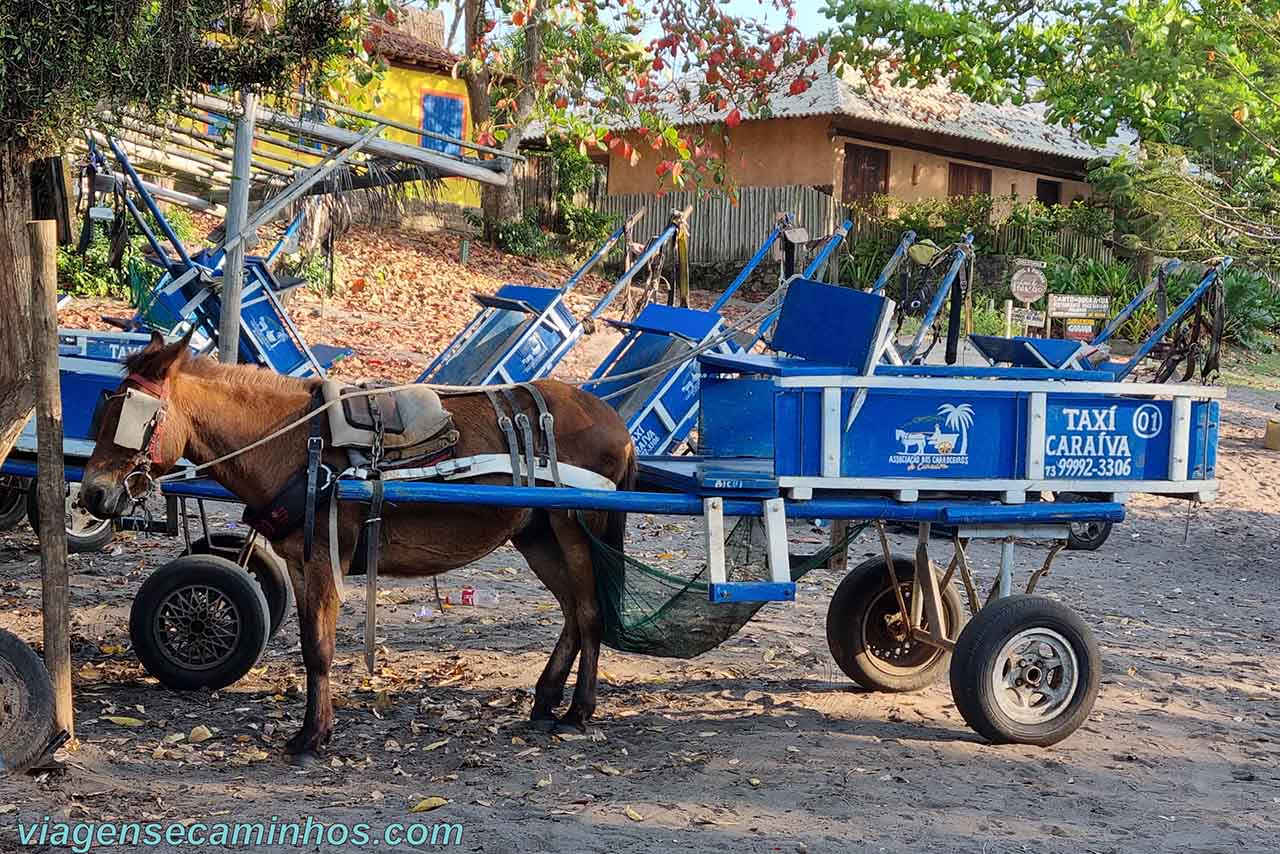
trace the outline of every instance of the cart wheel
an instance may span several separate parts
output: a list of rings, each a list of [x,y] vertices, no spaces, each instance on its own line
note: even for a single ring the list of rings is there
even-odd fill
[[[7,531],[16,526],[26,515],[26,495],[27,487],[24,479],[10,476],[0,476],[0,531]]]
[[[264,651],[269,635],[269,610],[262,590],[247,572],[233,562],[214,555],[187,555],[166,563],[146,580],[134,598],[130,618],[130,635],[135,653],[149,673],[167,687],[176,690],[219,689],[235,683],[254,666]]]
[[[40,657],[23,641],[8,631],[0,630],[0,774],[22,771],[43,753],[53,732],[53,712],[54,702],[52,681]]]
[[[954,702],[966,722],[978,733],[994,743],[1016,743],[1043,746],[1053,745],[1073,733],[1086,720],[1098,693],[1101,668],[1097,644],[1086,624],[1070,608],[1046,597],[1018,594],[991,602],[978,613],[960,635],[951,665],[950,679]]]
[[[113,521],[96,518],[81,506],[78,501],[80,488],[79,483],[67,483],[66,488],[66,517],[67,549],[68,553],[83,553],[99,551],[113,539],[115,534]],[[26,509],[28,520],[33,530],[38,534],[39,530],[39,512],[37,494],[34,482],[26,494]]]
[[[291,582],[283,560],[277,555],[267,542],[260,538],[256,538],[245,568],[261,587],[267,603],[270,621],[269,640],[273,638],[293,608],[294,596]],[[246,540],[247,535],[231,532],[214,532],[208,537],[202,537],[192,541],[189,550],[185,549],[181,554],[212,554],[236,563]]]
[[[1094,551],[1101,547],[1109,537],[1112,530],[1113,523],[1109,521],[1088,521],[1070,523],[1067,544],[1067,549]],[[1059,502],[1076,503],[1086,502],[1092,500],[1086,496],[1073,493],[1058,493],[1055,500]]]
[[[835,591],[829,606],[826,625],[828,643],[833,657],[844,673],[864,688],[892,692],[919,690],[933,683],[946,669],[951,653],[913,639],[906,631],[885,558],[877,557],[863,562],[849,572]],[[951,583],[942,592],[946,634],[953,638],[967,619],[958,591]],[[905,601],[910,608],[915,568],[913,558],[897,555],[894,559],[894,566]]]

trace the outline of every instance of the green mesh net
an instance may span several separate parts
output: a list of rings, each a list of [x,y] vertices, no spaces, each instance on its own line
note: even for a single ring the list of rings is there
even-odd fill
[[[155,299],[154,287],[156,283],[153,267],[135,259],[129,259],[127,270],[128,274],[131,305],[137,308],[149,328],[167,332],[171,331],[182,319]]]
[[[681,578],[629,556],[600,541],[584,526],[590,541],[598,598],[602,612],[603,642],[610,647],[622,651],[671,658],[691,658],[711,650],[738,632],[767,602],[717,603],[709,602],[706,564],[691,578]],[[762,520],[752,517],[741,517],[726,536],[726,574],[728,582],[768,580],[767,551]],[[865,528],[865,524],[851,527],[842,539],[811,555],[791,557],[792,581],[823,565]]]

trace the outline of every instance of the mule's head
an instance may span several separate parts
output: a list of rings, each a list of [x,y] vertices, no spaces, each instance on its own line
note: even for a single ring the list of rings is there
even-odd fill
[[[189,421],[174,409],[171,393],[174,379],[190,357],[189,335],[169,345],[159,333],[153,333],[147,348],[125,359],[126,378],[115,391],[101,396],[94,414],[95,448],[84,470],[80,499],[86,510],[100,518],[117,518],[129,509],[133,499],[143,497],[150,488],[152,478],[172,469],[185,452],[189,428]]]

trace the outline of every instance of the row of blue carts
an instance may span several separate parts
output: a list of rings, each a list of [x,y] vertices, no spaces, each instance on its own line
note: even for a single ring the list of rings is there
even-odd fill
[[[826,284],[817,278],[844,236],[844,229],[815,245],[811,263],[742,320],[729,322],[722,309],[776,244],[789,259],[803,238],[790,215],[772,224],[759,251],[710,310],[648,304],[632,319],[611,322],[621,338],[586,384],[622,414],[643,457],[636,491],[487,486],[455,482],[387,483],[386,500],[614,510],[699,517],[704,533],[707,607],[795,600],[787,522],[823,519],[840,532],[853,522],[872,522],[881,554],[848,571],[829,607],[827,632],[832,654],[844,672],[866,689],[915,690],[949,673],[954,698],[966,722],[990,740],[1050,745],[1072,733],[1089,715],[1101,676],[1097,647],[1089,628],[1066,605],[1036,593],[1072,527],[1122,521],[1129,494],[1153,493],[1203,501],[1214,497],[1220,388],[1127,381],[1142,358],[1112,364],[1100,342],[1074,343],[1031,338],[974,340],[983,364],[920,364],[917,342],[901,347],[893,334],[896,305],[886,284],[910,242],[907,236],[879,280],[864,290]],[[544,378],[684,224],[679,211],[663,231],[647,243],[586,318],[575,317],[564,297],[628,232],[624,225],[560,288],[509,285],[478,298],[479,314],[422,374],[420,381],[453,385],[503,384]],[[146,342],[139,333],[66,332],[62,367],[69,478],[92,447],[87,421],[100,392],[119,384],[119,355]],[[319,376],[326,363],[289,322],[268,257],[251,257],[241,358],[284,373]],[[194,479],[167,484],[171,531],[181,527],[188,551],[210,551],[253,573],[268,594],[272,632],[287,613],[288,583],[268,547],[207,530],[195,541],[187,531],[186,504],[231,496],[215,485]],[[217,337],[219,258],[187,254],[170,233],[170,248],[147,231],[164,273],[152,297],[183,324],[195,325],[205,348]],[[767,558],[762,576],[743,579],[725,550],[726,533],[740,518],[758,519]],[[921,325],[933,324],[972,250],[966,240],[949,248]],[[242,675],[173,661],[172,687],[220,687]],[[1217,281],[1230,259],[1208,266],[1197,289],[1152,336],[1160,340]],[[979,580],[968,557],[976,540],[999,544],[999,572]],[[1016,555],[1038,539],[1054,543],[1024,584],[1015,583]],[[916,543],[912,554],[895,553],[885,525],[912,526]],[[160,215],[121,151],[116,165],[145,207]],[[370,484],[354,481],[338,485],[340,500],[370,501]],[[4,473],[31,477],[31,461],[11,457]],[[936,562],[931,555],[940,541],[949,543],[951,558]],[[1067,493],[1090,497],[1077,503],[1050,499]]]

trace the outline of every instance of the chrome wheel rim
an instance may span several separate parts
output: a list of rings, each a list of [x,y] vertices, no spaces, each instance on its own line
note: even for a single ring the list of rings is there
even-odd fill
[[[1054,720],[1069,707],[1079,685],[1080,669],[1078,659],[1070,643],[1060,633],[1048,628],[1038,627],[1023,630],[1006,642],[996,658],[991,677],[991,685],[999,710],[1012,721],[1023,724],[1041,724]]]
[[[241,633],[241,615],[235,604],[221,591],[206,585],[191,585],[178,588],[164,598],[157,609],[154,619],[155,636],[162,652],[172,661],[189,670],[209,670],[227,661],[236,651]]]

